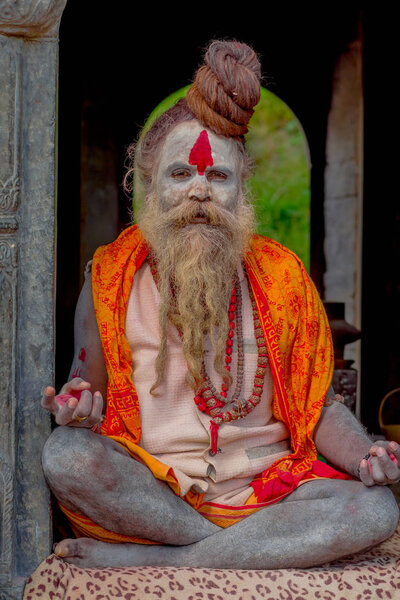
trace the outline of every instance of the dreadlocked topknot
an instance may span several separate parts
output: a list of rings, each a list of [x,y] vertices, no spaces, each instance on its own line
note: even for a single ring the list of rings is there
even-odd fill
[[[244,149],[244,135],[248,130],[248,123],[260,98],[261,65],[256,53],[246,44],[235,41],[216,41],[210,43],[204,55],[204,63],[197,71],[185,98],[181,98],[176,104],[162,114],[136,144],[132,144],[128,149],[128,157],[136,166],[129,169],[124,179],[125,190],[131,191],[131,178],[135,169],[138,173],[146,191],[151,183],[153,170],[159,152],[165,139],[172,129],[183,122],[196,119],[215,134],[233,138],[237,141],[239,151],[243,154],[248,166],[247,172],[251,171],[251,162]]]

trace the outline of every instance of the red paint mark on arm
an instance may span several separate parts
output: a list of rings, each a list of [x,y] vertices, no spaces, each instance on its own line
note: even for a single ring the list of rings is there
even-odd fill
[[[81,377],[81,369],[77,367],[73,372],[71,376],[74,377]]]
[[[81,346],[78,357],[80,361],[85,362],[86,354],[86,352],[83,346],[82,348]]]
[[[208,166],[213,166],[213,161],[211,151],[211,147],[209,141],[208,135],[206,130],[203,130],[200,134],[198,138],[192,148],[189,157],[189,164],[197,166],[197,170],[199,175],[204,175],[205,169]]]

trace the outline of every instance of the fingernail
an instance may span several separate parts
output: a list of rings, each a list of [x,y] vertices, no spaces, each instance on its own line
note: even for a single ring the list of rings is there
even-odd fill
[[[377,449],[377,455],[379,456],[383,456],[385,454],[385,450],[384,449],[380,447],[380,448]]]
[[[389,447],[394,450],[398,449],[397,448],[397,443],[393,441],[392,440],[389,444]]]
[[[75,408],[78,402],[77,399],[73,398],[71,398],[68,402],[68,407],[71,408]]]

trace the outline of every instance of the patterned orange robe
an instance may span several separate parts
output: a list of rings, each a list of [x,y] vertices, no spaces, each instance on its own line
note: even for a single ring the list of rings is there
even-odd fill
[[[203,501],[204,494],[191,491],[183,498],[205,517],[220,526],[227,527],[258,510],[283,498],[303,482],[317,478],[353,479],[350,475],[337,471],[318,459],[313,436],[332,377],[334,361],[330,327],[318,293],[303,265],[296,255],[279,243],[259,235],[254,235],[244,263],[257,305],[268,349],[270,365],[274,384],[272,410],[274,417],[286,424],[291,436],[292,454],[277,461],[252,481],[254,492],[244,506],[233,507]],[[124,332],[126,311],[135,273],[146,259],[148,248],[142,234],[137,226],[130,226],[113,243],[98,248],[94,256],[92,268],[92,283],[94,304],[108,376],[107,405],[106,415],[101,428],[101,433],[120,443],[133,456],[151,469],[155,477],[166,482],[177,495],[181,491],[172,468],[160,462],[138,445],[141,437],[140,406],[132,379],[132,352]],[[61,507],[72,523],[75,533],[111,542],[123,542],[158,543],[111,532],[83,517]]]

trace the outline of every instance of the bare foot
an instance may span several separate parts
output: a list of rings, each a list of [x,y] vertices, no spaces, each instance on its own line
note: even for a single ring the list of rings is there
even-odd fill
[[[150,564],[145,562],[149,550],[151,553],[151,547],[144,547],[140,544],[129,543],[121,544],[107,543],[89,538],[80,538],[76,539],[65,539],[59,542],[54,549],[54,553],[65,561],[79,566],[84,568],[126,566],[136,566],[146,564]]]

